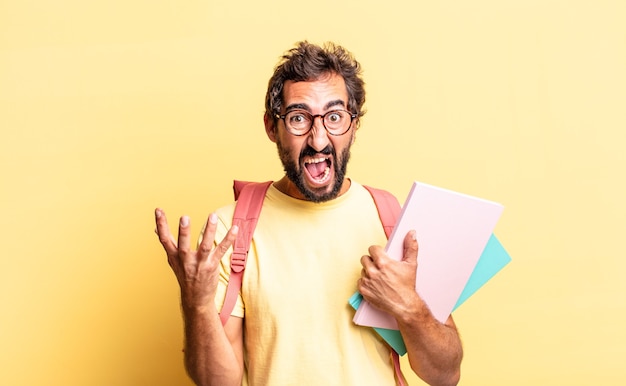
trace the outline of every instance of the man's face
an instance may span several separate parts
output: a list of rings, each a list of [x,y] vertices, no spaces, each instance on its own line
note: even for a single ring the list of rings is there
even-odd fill
[[[344,180],[355,129],[355,121],[346,133],[340,136],[329,135],[324,127],[321,118],[316,118],[312,129],[304,136],[295,136],[287,131],[283,120],[277,120],[277,126],[272,127],[272,133],[268,132],[269,138],[277,143],[278,153],[289,181],[293,186],[288,187],[287,192],[294,197],[315,202],[322,202],[330,200],[345,192],[349,187],[349,182]],[[287,81],[283,90],[283,114],[295,109],[304,110],[314,115],[340,109],[347,110],[348,97],[344,79],[340,76],[332,74],[314,81],[298,82]]]

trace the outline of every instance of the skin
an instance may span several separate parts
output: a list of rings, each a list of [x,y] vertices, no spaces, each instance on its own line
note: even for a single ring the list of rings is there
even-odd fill
[[[277,145],[282,163],[295,165],[298,176],[302,186],[308,194],[303,194],[294,181],[286,175],[280,180],[275,185],[280,191],[292,197],[303,200],[324,201],[334,198],[345,193],[350,188],[350,181],[346,179],[337,180],[337,170],[340,165],[347,162],[349,150],[354,141],[356,128],[356,120],[348,131],[340,136],[333,136],[328,134],[322,123],[321,118],[316,118],[312,130],[305,136],[295,136],[286,131],[283,120],[275,121],[271,118],[266,116],[264,120],[265,129],[269,139]],[[347,109],[348,96],[343,78],[336,75],[328,75],[315,81],[305,82],[297,82],[289,81],[285,82],[283,94],[285,109],[283,113],[296,108],[306,110],[312,114],[323,114],[330,110]],[[318,157],[327,157],[330,162],[330,174],[326,182],[321,183],[310,176],[304,165],[306,161]],[[301,153],[309,148],[317,153],[302,157]],[[328,148],[332,149],[333,154],[329,155],[321,153]]]
[[[413,371],[423,380],[430,385],[456,385],[460,378],[460,366],[463,353],[459,335],[451,315],[444,324],[436,320],[424,302],[415,290],[416,273],[418,261],[418,245],[414,231],[410,231],[405,237],[403,258],[400,262],[389,258],[381,246],[370,246],[368,255],[362,256],[361,263],[363,267],[361,277],[358,282],[358,290],[369,303],[393,316],[396,320],[407,349],[409,362]]]
[[[236,227],[231,228],[223,240],[216,242],[215,237],[217,218],[215,214],[210,215],[197,251],[191,248],[189,218],[184,216],[180,219],[177,241],[170,232],[166,217],[162,209],[156,209],[155,215],[159,239],[165,250],[171,267],[178,281],[181,292],[181,305],[185,328],[185,366],[191,378],[199,385],[240,385],[243,374],[243,319],[231,316],[223,328],[214,302],[219,276],[219,262],[235,239],[238,231]],[[361,257],[362,274],[357,284],[359,291],[368,302],[395,317],[406,345],[411,366],[418,376],[431,385],[453,385],[458,384],[462,354],[461,344],[452,316],[443,325],[435,319],[415,290],[418,246],[414,232],[409,232],[404,242],[404,258],[400,261],[395,261],[387,256],[381,246],[370,246],[368,254]],[[354,143],[357,121],[343,136],[330,136],[319,118],[315,119],[313,129],[305,136],[295,136],[286,131],[283,121],[266,116],[264,122],[268,138],[276,144],[286,171],[290,168],[293,173],[288,173],[274,184],[278,190],[299,200],[325,201],[344,194],[350,188],[350,181],[337,176],[342,165],[348,162],[350,146]],[[291,108],[305,109],[312,114],[322,114],[333,109],[347,109],[348,96],[343,78],[333,74],[312,81],[285,83],[283,91],[284,112]],[[314,179],[305,168],[305,161],[320,157],[328,159],[330,166],[328,178]],[[324,154],[325,149],[331,149],[330,153]]]
[[[156,209],[155,214],[158,237],[166,252],[169,263],[179,283],[181,294],[181,305],[184,322],[185,348],[185,367],[190,377],[199,385],[241,385],[243,374],[243,318],[230,317],[223,328],[214,302],[219,276],[219,262],[236,238],[238,231],[236,226],[230,229],[224,239],[218,244],[214,244],[217,221],[215,213],[210,215],[197,251],[191,248],[190,225],[189,218],[184,216],[179,220],[178,241],[171,235],[165,214],[161,209]]]

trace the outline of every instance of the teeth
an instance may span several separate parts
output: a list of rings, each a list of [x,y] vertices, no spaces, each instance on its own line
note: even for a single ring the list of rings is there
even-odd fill
[[[316,158],[305,161],[305,164],[313,163],[317,163],[324,162],[328,159],[324,157],[319,157],[321,158]]]
[[[330,168],[328,167],[326,167],[323,175],[321,179],[321,180],[325,180],[328,176],[330,172]]]

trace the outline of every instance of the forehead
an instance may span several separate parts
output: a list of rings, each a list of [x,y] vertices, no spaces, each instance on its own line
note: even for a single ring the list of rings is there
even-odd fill
[[[287,109],[291,105],[297,104],[305,106],[312,110],[319,109],[323,110],[328,103],[340,100],[347,108],[348,99],[348,95],[344,79],[340,75],[334,74],[330,74],[323,77],[310,81],[301,81],[297,82],[291,81],[286,81],[284,85],[283,92],[284,105]]]

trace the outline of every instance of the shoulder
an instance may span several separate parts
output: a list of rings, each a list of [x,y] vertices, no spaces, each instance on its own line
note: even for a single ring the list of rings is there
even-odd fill
[[[235,202],[226,205],[221,207],[214,211],[218,217],[218,231],[220,228],[227,230],[232,226],[232,221],[235,208]]]
[[[384,200],[388,200],[394,202],[398,202],[397,198],[390,192],[384,189],[378,188],[370,185],[362,184],[355,182],[351,182],[356,191],[360,191],[360,194],[364,194],[375,200],[373,201]]]

